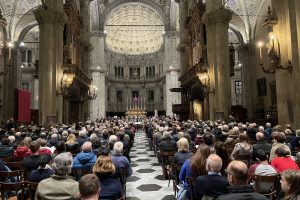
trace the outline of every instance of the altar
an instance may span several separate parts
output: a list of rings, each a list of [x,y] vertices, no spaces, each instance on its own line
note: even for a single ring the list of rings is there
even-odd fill
[[[145,106],[145,98],[133,97],[135,98],[129,99],[131,98],[127,99],[126,108],[125,116],[146,116],[147,114]]]

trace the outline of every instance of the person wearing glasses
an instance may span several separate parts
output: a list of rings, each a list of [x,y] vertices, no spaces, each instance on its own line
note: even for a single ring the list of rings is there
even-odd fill
[[[267,198],[263,195],[255,192],[253,186],[247,183],[248,179],[248,169],[246,164],[240,161],[234,160],[228,165],[227,170],[227,178],[230,185],[228,188],[228,194],[222,195],[217,198],[217,200],[266,200],[269,198]]]

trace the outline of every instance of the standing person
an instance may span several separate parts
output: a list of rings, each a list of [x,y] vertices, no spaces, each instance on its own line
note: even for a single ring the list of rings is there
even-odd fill
[[[35,200],[61,200],[70,199],[75,200],[79,199],[79,197],[78,182],[72,179],[68,176],[71,172],[73,160],[72,154],[68,152],[66,153],[62,153],[56,156],[54,159],[52,166],[54,171],[54,175],[40,182],[38,185],[35,196]]]
[[[88,174],[81,177],[81,179],[79,181],[79,191],[81,200],[98,200],[100,195],[100,191],[101,191],[99,178],[96,175],[92,174]]]
[[[281,178],[282,178],[280,182],[281,183],[281,187],[283,191],[285,194],[282,200],[296,200],[300,199],[300,186],[299,188],[300,182],[300,172],[295,170],[287,170],[283,172]]]
[[[244,163],[240,161],[234,160],[228,165],[227,170],[227,175],[228,181],[231,186],[228,189],[229,194],[222,195],[217,198],[217,200],[269,200],[263,195],[255,192],[253,187],[252,185],[248,185],[247,180],[248,182],[248,172],[247,165]]]

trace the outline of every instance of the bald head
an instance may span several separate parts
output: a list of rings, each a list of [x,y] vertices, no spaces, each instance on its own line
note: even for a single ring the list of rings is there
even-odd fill
[[[207,158],[206,165],[206,170],[209,172],[220,172],[220,171],[222,167],[222,159],[216,154],[212,154]]]
[[[248,176],[248,170],[247,166],[244,162],[235,160],[231,162],[230,163],[227,168],[228,178],[229,183],[232,185],[245,185],[247,184]]]
[[[264,140],[264,134],[261,132],[257,132],[256,135],[256,139],[259,141]]]

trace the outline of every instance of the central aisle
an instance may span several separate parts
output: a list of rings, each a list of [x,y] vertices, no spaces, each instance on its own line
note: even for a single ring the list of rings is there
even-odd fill
[[[135,137],[135,141],[130,153],[131,160],[131,164],[133,171],[132,176],[127,179],[127,198],[125,199],[132,200],[169,200],[173,199],[172,181],[168,188],[168,180],[163,180],[162,169],[158,162],[156,157],[153,151],[150,151],[148,141],[145,133],[140,131],[136,133]]]

